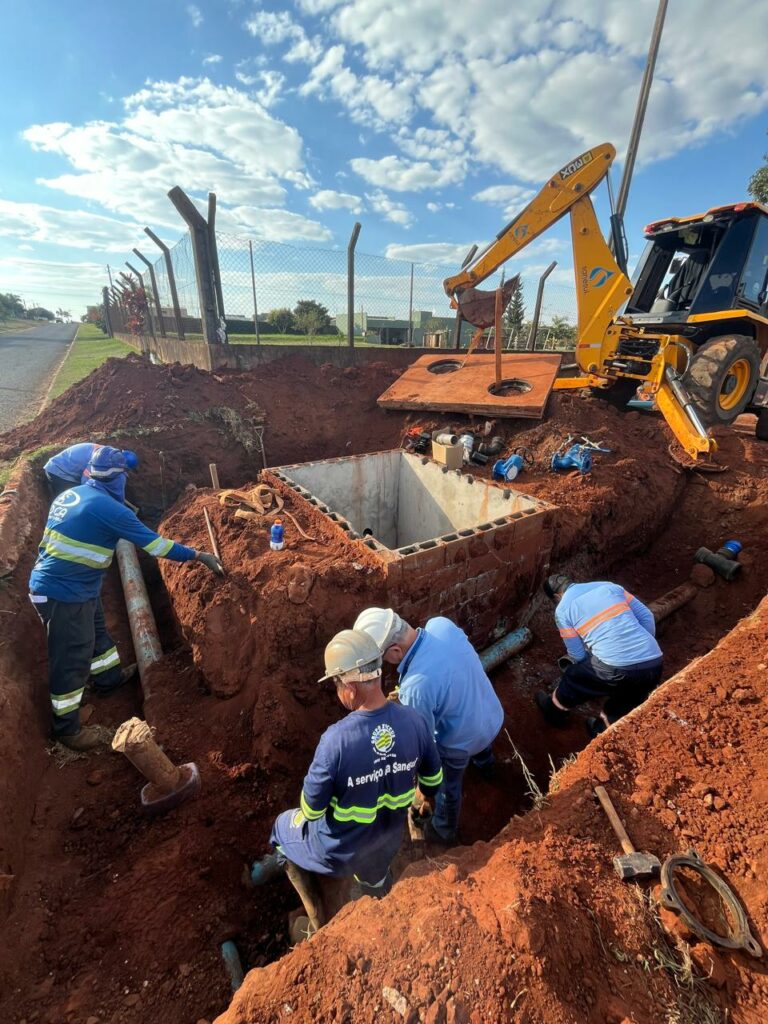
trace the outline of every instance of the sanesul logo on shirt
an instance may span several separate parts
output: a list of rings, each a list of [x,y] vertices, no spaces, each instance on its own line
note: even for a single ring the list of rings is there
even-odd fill
[[[371,742],[375,752],[381,756],[390,752],[394,746],[395,740],[395,732],[391,725],[387,723],[383,723],[376,726],[371,735]]]

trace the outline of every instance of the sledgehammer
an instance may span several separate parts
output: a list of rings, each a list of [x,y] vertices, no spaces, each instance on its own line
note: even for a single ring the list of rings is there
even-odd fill
[[[623,881],[651,879],[660,876],[661,864],[658,858],[651,854],[636,851],[604,787],[599,785],[594,788],[594,792],[605,812],[620,842],[625,855],[613,858],[614,867],[619,878]]]

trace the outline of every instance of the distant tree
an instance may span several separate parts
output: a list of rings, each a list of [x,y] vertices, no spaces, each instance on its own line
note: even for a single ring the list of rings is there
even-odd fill
[[[296,328],[302,333],[310,336],[327,332],[331,326],[329,311],[326,307],[314,300],[300,300],[293,311]]]
[[[27,311],[29,317],[44,318],[48,320],[54,320],[55,316],[53,312],[43,307],[35,307]]]
[[[518,341],[522,334],[525,321],[525,308],[522,288],[522,284],[519,279],[512,293],[511,298],[504,315],[503,324],[504,329],[513,344]]]
[[[12,318],[21,318],[24,313],[24,307],[20,297],[12,293],[0,293],[0,320],[4,320]]]
[[[276,308],[267,313],[266,318],[267,322],[274,328],[276,333],[284,334],[295,330],[296,326],[293,312],[287,308]]]
[[[749,194],[753,200],[764,204],[768,204],[768,153],[762,155],[765,163],[752,174],[747,187]]]
[[[575,342],[576,336],[576,328],[566,317],[560,316],[554,316],[551,321],[548,328],[550,337],[555,341],[561,344]]]

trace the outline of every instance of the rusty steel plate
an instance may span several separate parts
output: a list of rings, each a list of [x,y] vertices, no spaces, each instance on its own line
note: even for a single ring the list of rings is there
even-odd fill
[[[378,404],[385,409],[392,409],[452,412],[499,417],[541,418],[561,363],[561,353],[503,353],[502,358],[502,386],[498,390],[495,385],[495,357],[493,353],[454,353],[443,351],[438,354],[421,356],[379,397]]]

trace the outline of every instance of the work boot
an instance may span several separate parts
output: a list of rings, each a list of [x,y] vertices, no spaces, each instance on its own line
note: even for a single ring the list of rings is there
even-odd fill
[[[82,726],[78,733],[56,737],[57,741],[68,748],[77,751],[86,751],[95,748],[103,743],[103,739],[98,729],[93,726]]]
[[[138,668],[137,663],[133,663],[123,667],[118,681],[110,687],[100,687],[93,683],[90,688],[93,693],[101,697],[109,696],[128,683],[133,681],[137,677]]]
[[[585,723],[587,732],[590,738],[595,738],[606,730],[608,726],[602,717],[588,717]]]
[[[350,888],[350,902],[355,901],[365,896],[369,896],[375,899],[381,899],[391,891],[394,882],[392,874],[388,869],[386,876],[377,884],[368,883],[355,876],[352,884]]]
[[[536,703],[548,724],[558,728],[565,728],[569,723],[569,712],[556,707],[550,695],[542,691],[538,691],[535,696]]]
[[[250,869],[246,868],[243,875],[243,880],[249,887],[262,886],[272,881],[285,871],[285,862],[281,860],[276,853],[271,853],[254,862]]]
[[[458,834],[454,833],[451,837],[446,837],[439,833],[436,829],[430,817],[424,825],[423,830],[424,838],[427,843],[447,847],[451,847],[459,845],[459,841]]]

